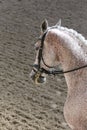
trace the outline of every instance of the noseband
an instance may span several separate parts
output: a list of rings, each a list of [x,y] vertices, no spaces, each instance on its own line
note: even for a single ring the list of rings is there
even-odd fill
[[[35,64],[32,66],[36,69],[32,69],[38,74],[44,73],[50,75],[54,75],[61,74],[68,73],[79,70],[80,69],[86,68],[87,66],[87,65],[81,66],[82,67],[77,67],[73,69],[65,71],[61,70],[54,70],[56,69],[51,70],[47,70],[42,67],[41,66],[41,60],[44,64],[44,65],[50,69],[51,68],[55,68],[52,66],[50,66],[45,63],[42,52],[43,52],[44,42],[46,35],[48,31],[46,31],[40,39],[41,41],[41,45],[39,49],[38,60],[38,64],[39,65]]]

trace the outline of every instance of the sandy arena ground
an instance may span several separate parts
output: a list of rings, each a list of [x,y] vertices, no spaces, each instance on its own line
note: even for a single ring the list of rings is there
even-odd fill
[[[31,68],[28,64],[33,64],[35,58],[34,49],[34,44],[38,37],[40,33],[40,25],[44,18],[48,19],[50,26],[55,25],[60,17],[62,20],[62,25],[76,30],[81,33],[87,38],[87,0],[0,0],[0,130],[70,130],[66,123],[64,119],[63,112],[63,108],[67,93],[67,87],[63,75],[55,77],[48,77],[47,84],[39,87],[35,86],[30,80],[29,75]]]

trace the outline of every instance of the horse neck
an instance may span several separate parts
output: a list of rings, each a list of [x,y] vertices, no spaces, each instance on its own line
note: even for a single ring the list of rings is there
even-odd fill
[[[55,30],[52,30],[52,33],[50,37],[52,38],[50,38],[51,40],[49,41],[54,41],[55,50],[54,51],[58,54],[56,54],[59,58],[61,63],[62,63],[64,71],[66,69],[72,69],[69,67],[73,67],[77,66],[77,68],[80,64],[82,67],[82,63],[83,65],[85,61],[87,61],[87,59],[85,59],[84,55],[85,53],[85,51],[82,46],[83,44],[83,42],[81,46],[81,41],[79,41],[76,37],[71,35],[71,33],[69,36],[69,33],[65,31],[61,31],[57,29],[53,29]],[[57,48],[57,52],[56,50],[55,48]]]
[[[79,44],[79,40],[76,38],[71,37],[68,33],[58,32],[57,35],[56,42],[56,46],[58,49],[58,55],[64,71],[72,69],[78,67],[82,66],[87,64],[87,59],[85,59],[85,50],[83,50]],[[71,93],[75,93],[76,91],[76,86],[78,90],[78,87],[82,89],[83,90],[84,83],[85,81],[86,83],[87,76],[87,72],[85,70],[87,69],[81,69],[83,70],[79,70],[71,73],[65,74],[65,78],[68,86],[68,92]],[[83,81],[84,79],[84,82]]]

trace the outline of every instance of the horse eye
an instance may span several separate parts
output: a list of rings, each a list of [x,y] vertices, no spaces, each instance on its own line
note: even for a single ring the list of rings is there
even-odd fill
[[[35,49],[36,51],[40,49],[39,48],[37,45],[37,48],[35,45]]]

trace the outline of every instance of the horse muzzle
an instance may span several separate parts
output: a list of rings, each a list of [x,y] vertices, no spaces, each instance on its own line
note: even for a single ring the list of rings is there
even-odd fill
[[[42,75],[43,74],[39,71],[35,72],[32,70],[32,73],[31,71],[30,76],[34,83],[38,85],[41,84],[42,84],[46,82],[46,77]]]

